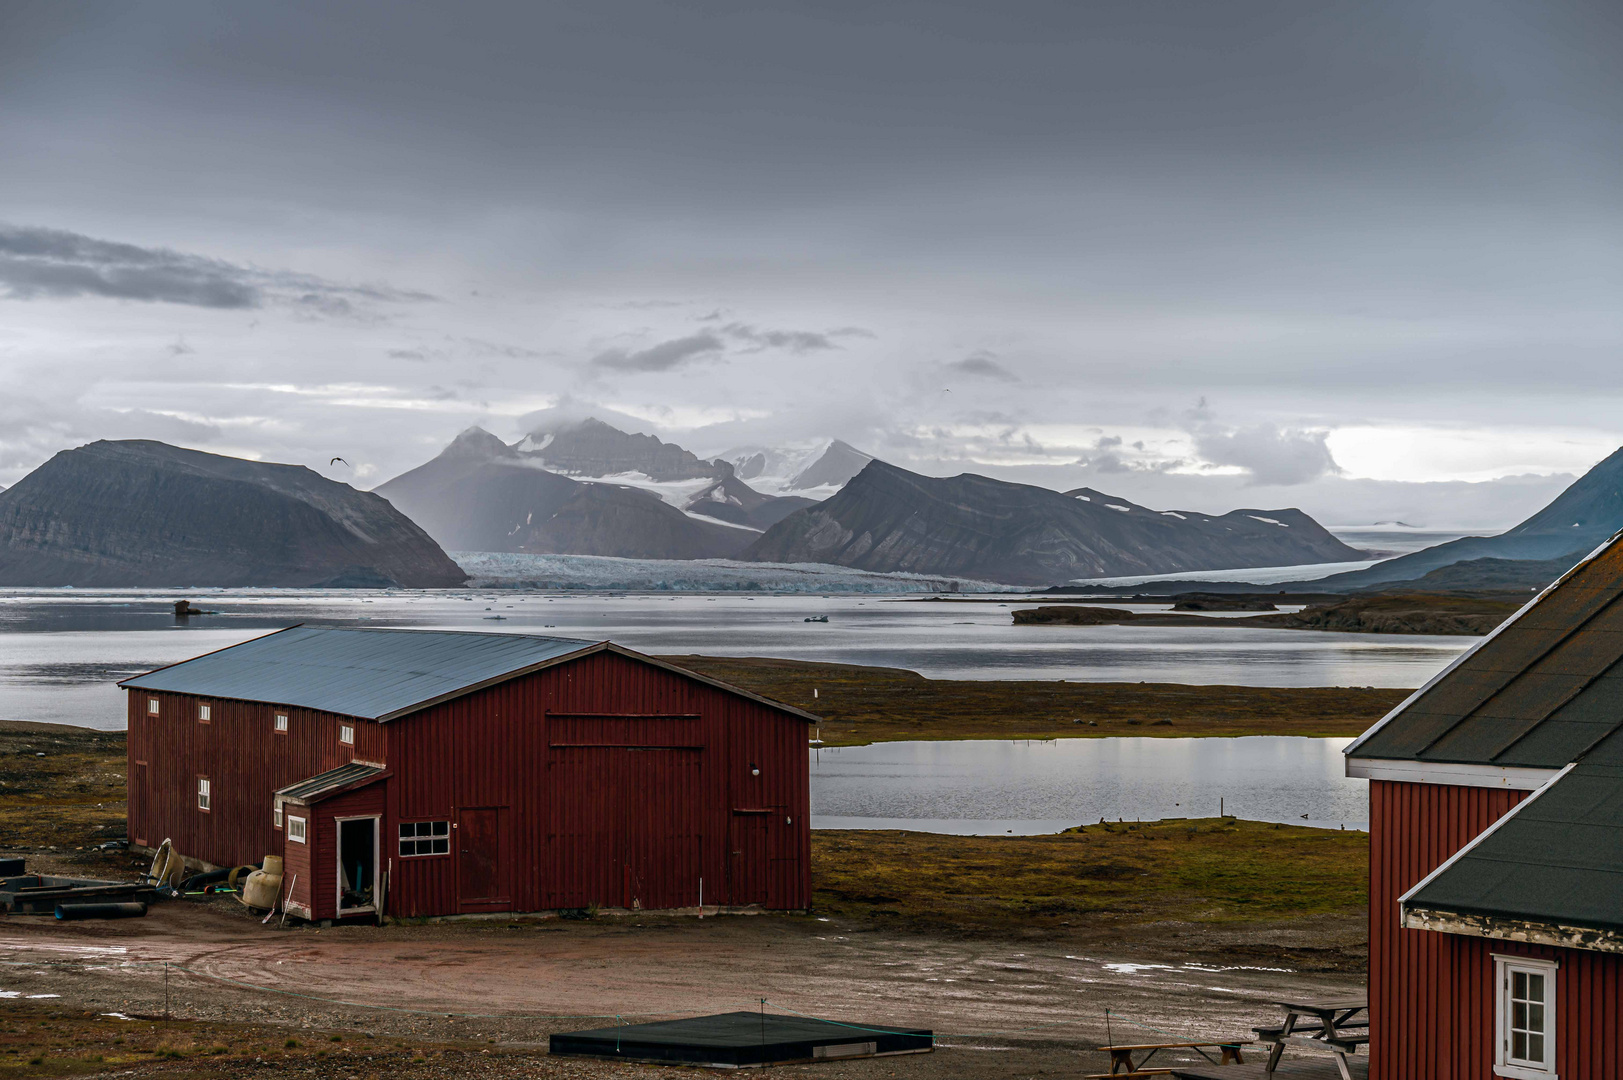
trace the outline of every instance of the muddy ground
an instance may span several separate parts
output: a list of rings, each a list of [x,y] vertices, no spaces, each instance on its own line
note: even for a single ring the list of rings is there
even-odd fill
[[[698,919],[639,915],[588,921],[504,920],[383,927],[267,928],[229,898],[159,904],[145,920],[61,923],[38,917],[0,917],[0,991],[9,997],[0,1074],[134,1070],[143,1075],[226,1075],[254,1058],[324,1076],[362,1076],[408,1066],[424,1075],[517,1075],[518,1069],[545,1076],[654,1075],[659,1069],[549,1060],[543,1050],[551,1032],[672,1016],[746,1010],[807,1013],[848,1022],[930,1027],[939,1037],[935,1054],[768,1070],[828,1077],[1032,1076],[1106,1070],[1108,1061],[1093,1049],[1108,1038],[1239,1037],[1275,1016],[1271,1001],[1285,994],[1337,994],[1361,983],[1358,975],[1301,972],[1274,960],[1280,950],[1346,936],[1345,919],[1231,927],[1167,923],[1158,938],[1125,947],[1105,926],[1064,940],[1022,941],[898,932],[837,918],[763,916]],[[166,967],[170,1030],[138,1018],[164,1016]]]

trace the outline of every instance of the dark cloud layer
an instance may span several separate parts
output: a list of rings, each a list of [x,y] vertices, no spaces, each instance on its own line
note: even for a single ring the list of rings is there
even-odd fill
[[[343,319],[357,314],[356,301],[398,302],[431,300],[428,294],[384,286],[337,284],[312,275],[283,271],[266,271],[199,255],[98,239],[62,229],[0,225],[0,287],[7,298],[21,300],[93,297],[227,309],[258,308],[272,301],[281,301],[304,313]]]
[[[591,362],[596,366],[612,370],[631,372],[660,372],[669,371],[698,360],[713,358],[721,354],[726,345],[716,334],[701,333],[663,342],[642,350],[611,349],[598,354]]]
[[[989,352],[979,351],[962,359],[943,365],[947,371],[970,376],[991,379],[1004,382],[1019,382],[1020,378],[1003,365]]]
[[[44,228],[0,227],[0,283],[12,299],[57,298],[88,296],[222,308],[259,307],[263,299],[260,288],[248,281],[248,271],[225,262],[161,248],[154,249],[100,240],[67,231]]]

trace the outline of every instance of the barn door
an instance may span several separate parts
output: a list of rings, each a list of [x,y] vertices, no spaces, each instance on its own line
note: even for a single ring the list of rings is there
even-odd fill
[[[731,820],[731,835],[729,865],[730,902],[735,905],[767,904],[769,900],[769,831],[771,815],[765,811],[735,810]]]
[[[702,756],[699,751],[661,748],[627,750],[630,782],[623,792],[622,820],[625,824],[622,865],[624,880],[622,903],[625,907],[658,908],[690,907],[699,904],[701,861]]]
[[[506,808],[463,808],[458,813],[457,830],[459,908],[462,912],[500,910],[510,905],[505,854],[505,824]]]

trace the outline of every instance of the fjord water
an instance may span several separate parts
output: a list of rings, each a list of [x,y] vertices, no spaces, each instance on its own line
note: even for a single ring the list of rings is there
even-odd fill
[[[1352,739],[1269,736],[1230,738],[1114,738],[1037,741],[900,742],[811,751],[813,828],[901,829],[967,835],[1042,834],[1100,821],[1217,817],[1220,811],[1246,819],[1328,828],[1367,829],[1367,781],[1345,777],[1341,751]]]
[[[114,681],[294,624],[410,627],[552,634],[597,640],[607,638],[646,652],[779,657],[907,668],[933,678],[1162,682],[1272,686],[1418,686],[1472,643],[1470,638],[1229,628],[1014,626],[1010,609],[1039,601],[933,602],[866,596],[755,596],[548,594],[508,591],[253,591],[0,590],[0,719],[45,721],[121,730],[125,705]],[[176,620],[171,611],[179,596],[218,614]],[[827,615],[828,623],[804,620]]]

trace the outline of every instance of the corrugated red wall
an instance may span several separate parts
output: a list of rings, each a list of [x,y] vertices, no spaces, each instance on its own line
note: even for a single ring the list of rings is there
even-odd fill
[[[1493,1077],[1495,1008],[1492,954],[1525,955],[1561,961],[1557,984],[1557,1071],[1563,1080],[1623,1080],[1623,1047],[1618,1030],[1623,1008],[1623,957],[1590,951],[1559,949],[1399,927],[1398,898],[1529,794],[1520,791],[1371,780],[1370,952],[1371,1080],[1489,1080]]]
[[[798,909],[810,906],[809,791],[805,722],[742,697],[628,658],[601,653],[473,694],[387,725],[391,745],[390,837],[401,820],[451,820],[461,834],[460,815],[471,808],[506,808],[504,865],[511,887],[511,909],[523,911],[600,906],[677,907],[704,903]],[[482,908],[459,902],[460,835],[455,836],[449,856],[396,858],[389,913],[422,916]],[[739,847],[737,819],[748,819],[754,848]]]
[[[128,692],[129,834],[135,844],[154,847],[168,837],[182,855],[221,866],[257,862],[265,855],[282,853],[282,835],[273,825],[273,791],[356,759],[383,761],[387,736],[380,725],[310,710],[145,691]],[[197,777],[206,776],[211,780],[211,808],[206,813],[197,807]],[[339,743],[339,723],[355,725],[355,746]],[[290,727],[285,735],[274,732],[274,714],[288,714]],[[198,720],[198,705],[209,704],[210,720]],[[161,713],[150,716],[147,702],[156,697]]]
[[[387,913],[408,916],[609,906],[674,907],[704,903],[802,909],[810,906],[809,780],[804,720],[664,669],[611,653],[599,653],[473,693],[383,726],[358,721],[355,753],[337,743],[337,717],[305,711],[216,700],[210,725],[197,724],[194,698],[162,694],[163,716],[145,716],[147,692],[130,693],[131,837],[149,845],[171,836],[182,853],[222,865],[282,852],[281,834],[272,830],[272,791],[356,758],[388,764],[393,775],[370,788],[383,796],[382,862],[392,868]],[[400,822],[447,821],[452,830],[447,854],[402,856],[398,844]],[[194,772],[217,774],[211,813],[196,810]],[[275,736],[270,718],[278,711],[290,713],[290,733]],[[297,859],[331,860],[287,844],[288,873]],[[322,884],[314,880],[316,917],[322,917]]]

